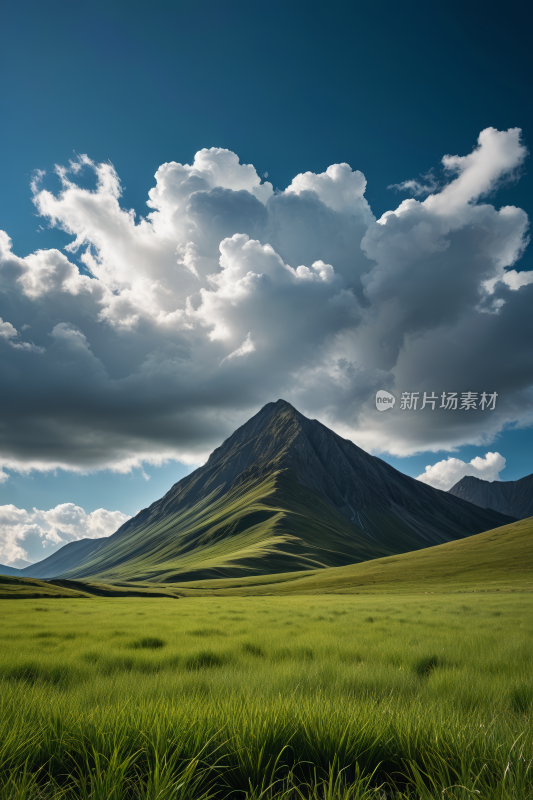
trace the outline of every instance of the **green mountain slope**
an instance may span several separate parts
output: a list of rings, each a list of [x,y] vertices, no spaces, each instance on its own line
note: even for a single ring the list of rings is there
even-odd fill
[[[533,517],[461,540],[391,557],[387,557],[352,565],[301,573],[287,573],[262,577],[195,582],[176,585],[175,590],[187,595],[281,595],[292,594],[413,592],[418,593],[484,591],[533,591]]]
[[[384,555],[394,551],[392,545],[373,543],[366,533],[349,522],[316,493],[300,485],[288,469],[265,476],[248,476],[221,497],[199,501],[186,510],[167,514],[141,526],[131,528],[125,535],[112,537],[105,548],[95,551],[93,559],[85,562],[82,569],[69,571],[63,577],[72,578],[79,577],[78,572],[90,574],[91,578],[108,582],[125,581],[141,581],[171,583],[198,577],[199,570],[203,578],[245,574],[263,574],[287,570],[321,568],[375,557],[376,553]],[[403,547],[413,546],[413,542],[408,533],[403,533]],[[395,531],[395,538],[402,537],[402,531]]]
[[[126,581],[174,582],[199,578],[227,577],[329,567],[405,552],[468,536],[510,522],[510,518],[490,510],[483,509],[409,478],[318,423],[303,416],[285,401],[269,404],[217,448],[205,465],[175,485],[163,498],[141,512],[100,544],[80,562],[60,573],[62,578],[77,579],[89,577],[107,582]]]

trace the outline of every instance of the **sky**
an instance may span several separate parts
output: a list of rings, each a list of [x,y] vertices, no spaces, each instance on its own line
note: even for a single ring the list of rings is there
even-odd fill
[[[467,473],[489,480],[515,480],[533,472],[533,325],[533,263],[529,241],[532,182],[529,152],[533,146],[528,29],[522,19],[524,4],[511,2],[496,16],[482,3],[411,4],[188,2],[22,3],[4,8],[0,28],[1,166],[0,217],[0,564],[40,560],[75,538],[110,535],[126,519],[161,496],[263,405],[280,397],[401,470],[445,491]],[[393,396],[395,406],[380,412],[375,405],[378,390]]]

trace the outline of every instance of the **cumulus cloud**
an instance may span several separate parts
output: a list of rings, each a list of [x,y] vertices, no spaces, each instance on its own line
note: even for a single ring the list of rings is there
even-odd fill
[[[44,220],[72,236],[64,252],[43,249],[22,259],[14,253],[7,233],[0,232],[0,365],[6,378],[0,400],[0,467],[23,471],[61,468],[81,471],[104,468],[126,471],[145,462],[158,464],[173,458],[197,464],[230,432],[265,403],[281,396],[370,450],[404,455],[421,450],[451,449],[465,443],[486,444],[505,424],[531,424],[533,354],[527,343],[533,275],[516,268],[527,243],[528,218],[523,210],[510,206],[498,208],[483,200],[521,167],[526,151],[517,128],[502,132],[488,128],[469,155],[443,157],[445,180],[422,201],[411,197],[376,221],[365,198],[365,175],[346,164],[331,165],[323,174],[300,174],[280,193],[230,151],[214,148],[198,151],[192,164],[168,163],[158,168],[144,218],[122,206],[120,178],[111,164],[97,164],[84,156],[57,170],[61,191],[52,194],[42,172],[33,183],[35,207]],[[389,414],[376,414],[373,397],[378,388],[394,392],[498,391],[498,408],[491,413],[401,412],[398,403]],[[94,189],[81,186],[81,172],[94,175]],[[21,341],[28,329],[33,341]]]
[[[426,466],[425,472],[418,476],[417,479],[434,487],[446,491],[453,487],[460,480],[466,476],[473,476],[491,482],[499,479],[499,474],[504,468],[507,460],[497,452],[489,452],[483,457],[475,457],[468,463],[456,458],[450,458],[441,461],[431,466]]]
[[[0,337],[8,341],[17,336],[18,334],[17,330],[8,322],[4,322],[0,317]]]
[[[368,203],[364,197],[367,183],[364,174],[357,170],[353,171],[347,163],[329,166],[325,173],[319,174],[308,172],[296,176],[286,190],[286,193],[294,193],[300,196],[306,192],[314,192],[321,201],[334,210],[351,214],[359,213],[370,222],[374,220]]]
[[[491,416],[448,411],[402,412],[399,406],[376,422],[372,399],[357,417],[358,441],[365,446],[403,455],[423,450],[451,449],[467,442],[480,445],[488,443],[507,422],[530,420],[533,355],[527,345],[525,306],[531,302],[529,273],[522,273],[520,295],[513,299],[505,281],[507,270],[519,260],[527,244],[528,217],[523,210],[509,206],[498,209],[479,200],[520,167],[526,154],[517,129],[502,133],[490,128],[480,134],[477,147],[468,157],[445,157],[445,163],[456,175],[439,193],[422,200],[408,199],[368,228],[360,246],[374,265],[362,278],[367,305],[362,325],[346,336],[345,357],[360,368],[379,368],[389,374],[389,383],[381,388],[403,392],[488,392],[499,392],[498,408]]]
[[[12,505],[0,506],[0,561],[8,565],[19,559],[26,559],[28,541],[40,540],[45,548],[51,546],[57,547],[82,538],[99,538],[111,535],[130,517],[119,511],[110,511],[100,508],[88,514],[82,508],[70,503],[65,503],[47,511],[39,510],[35,508],[30,512]]]

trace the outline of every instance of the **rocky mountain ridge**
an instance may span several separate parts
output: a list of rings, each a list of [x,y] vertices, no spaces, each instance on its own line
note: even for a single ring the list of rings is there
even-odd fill
[[[471,476],[465,476],[448,491],[452,495],[484,508],[490,509],[521,519],[525,519],[533,516],[533,473],[515,481],[496,481],[490,482]]]

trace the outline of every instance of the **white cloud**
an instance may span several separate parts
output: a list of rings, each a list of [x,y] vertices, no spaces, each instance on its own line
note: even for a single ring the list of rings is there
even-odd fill
[[[523,162],[528,152],[521,141],[521,131],[518,127],[503,132],[490,127],[481,132],[478,138],[478,147],[466,156],[444,156],[442,162],[446,169],[457,174],[457,178],[432,201],[434,205],[452,210],[491,192],[501,180],[513,174]]]
[[[421,202],[411,199],[403,201],[395,211],[386,212],[366,233],[361,248],[375,264],[362,278],[367,306],[362,324],[350,336],[343,356],[363,368],[379,368],[391,374],[388,390],[430,392],[499,391],[499,408],[491,417],[481,414],[467,418],[465,414],[403,414],[382,415],[377,423],[370,399],[357,420],[359,444],[400,455],[426,450],[451,449],[466,443],[487,444],[507,422],[527,415],[533,363],[523,344],[525,319],[524,296],[512,302],[508,293],[500,296],[499,288],[508,268],[516,263],[527,244],[528,217],[523,210],[511,206],[498,209],[477,201],[522,164],[526,152],[516,130],[501,132],[488,129],[479,136],[478,146],[469,157],[445,157],[446,164],[458,174],[438,193]],[[511,388],[508,358],[504,351],[521,350],[525,359],[515,371]]]
[[[329,166],[325,173],[317,174],[310,172],[303,173],[295,177],[286,192],[300,195],[304,192],[314,192],[320,199],[324,203],[335,211],[345,211],[349,213],[363,213],[367,218],[368,224],[374,219],[367,201],[364,197],[367,182],[364,175],[358,170],[354,172],[348,164],[343,163]]]
[[[203,149],[196,154],[192,165],[184,165],[174,162],[163,164],[156,173],[156,187],[149,192],[149,206],[167,218],[186,205],[190,197],[194,192],[207,190],[219,187],[235,191],[245,190],[265,204],[272,195],[273,189],[270,183],[261,184],[261,179],[252,165],[240,165],[238,156],[230,151],[219,148]]]
[[[499,479],[499,474],[504,468],[507,460],[497,452],[489,452],[483,457],[475,457],[468,463],[456,458],[450,458],[441,461],[431,466],[426,466],[425,472],[417,477],[417,479],[438,489],[446,491],[453,487],[460,480],[466,476],[473,476],[491,482]]]
[[[426,194],[430,194],[436,191],[440,185],[431,171],[425,175],[421,176],[422,180],[410,179],[397,184],[392,184],[387,187],[388,189],[395,190],[399,192],[406,191],[416,197]]]
[[[522,271],[518,272],[515,270],[507,270],[501,279],[511,290],[516,291],[522,287],[527,285],[533,282],[533,271]]]
[[[17,330],[8,322],[4,322],[0,317],[0,337],[9,340],[17,336],[18,334]]]
[[[505,424],[529,424],[533,389],[533,353],[528,345],[532,275],[516,268],[527,242],[528,218],[523,210],[511,206],[497,208],[481,199],[518,170],[526,153],[517,130],[501,131],[483,130],[471,155],[444,157],[446,180],[424,200],[407,199],[376,221],[364,196],[366,177],[346,164],[333,165],[321,174],[307,172],[296,176],[285,191],[274,193],[251,165],[242,165],[235,154],[217,147],[197,153],[192,164],[166,163],[157,170],[145,218],[122,206],[120,180],[111,164],[96,164],[84,155],[57,172],[62,189],[55,195],[46,188],[44,173],[34,183],[34,203],[45,220],[73,237],[65,252],[43,249],[22,259],[12,252],[8,235],[0,231],[0,271],[4,293],[0,297],[0,368],[7,377],[2,392],[1,467],[19,471],[61,469],[80,471],[107,468],[123,471],[172,459],[197,463],[231,431],[264,404],[280,395],[368,449],[404,455],[417,451],[451,449],[468,442],[485,446]],[[373,396],[381,388],[391,391],[498,391],[498,410],[489,414],[401,414],[397,406],[387,415],[376,414]],[[78,184],[83,170],[97,179],[93,191]],[[33,342],[23,342],[18,332],[30,329]]]
[[[232,358],[245,356],[246,354],[251,353],[255,351],[255,346],[251,338],[251,332],[248,332],[247,336],[241,346],[232,352],[222,360],[221,364],[222,363]]]
[[[27,559],[26,543],[28,539],[41,539],[43,547],[64,545],[69,542],[83,538],[99,538],[111,535],[130,517],[119,511],[110,511],[100,508],[88,514],[81,508],[71,503],[65,503],[47,511],[35,509],[31,512],[9,505],[0,506],[0,562],[9,564],[20,558]]]

